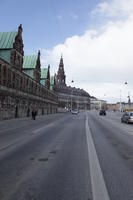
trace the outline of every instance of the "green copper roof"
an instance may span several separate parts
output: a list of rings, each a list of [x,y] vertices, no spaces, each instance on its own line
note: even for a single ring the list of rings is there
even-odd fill
[[[41,79],[46,79],[47,78],[47,74],[48,70],[47,68],[41,68]]]
[[[15,40],[15,38],[17,34],[17,32],[0,32],[0,49],[9,49],[13,48],[13,44]]]
[[[1,58],[9,63],[10,63],[10,49],[0,49],[0,58]]]
[[[33,78],[33,76],[34,70],[32,69],[27,69],[29,70],[25,69],[24,68],[23,72],[32,78]]]
[[[37,59],[37,55],[32,55],[30,56],[24,56],[23,68],[35,68],[36,66]]]
[[[40,83],[45,86],[45,80],[40,80]]]
[[[54,76],[50,76],[50,90],[53,91],[54,81]]]
[[[51,76],[50,79],[50,85],[54,85],[54,76]]]

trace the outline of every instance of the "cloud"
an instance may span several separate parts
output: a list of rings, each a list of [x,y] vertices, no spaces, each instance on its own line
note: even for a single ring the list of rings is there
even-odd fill
[[[133,0],[115,0],[109,1],[109,0],[107,1],[103,1],[103,2],[98,4],[95,9],[91,12],[93,14],[91,15],[97,16],[99,13],[99,15],[103,15],[109,17],[115,17],[115,16],[119,17],[126,16],[130,14],[132,14],[133,10]]]
[[[75,86],[83,88],[87,90],[90,94],[100,98],[104,98],[110,101],[119,101],[119,91],[122,90],[122,94],[123,100],[127,101],[127,94],[129,90],[131,94],[131,99],[133,99],[133,93],[132,89],[133,85],[133,28],[133,16],[132,16],[129,8],[131,4],[131,1],[125,0],[118,1],[115,0],[111,3],[103,6],[102,11],[103,13],[110,8],[115,13],[116,8],[118,5],[118,9],[123,8],[123,14],[124,12],[128,13],[128,17],[123,20],[113,21],[109,21],[101,27],[93,30],[86,30],[84,34],[80,36],[75,34],[73,37],[67,38],[63,44],[59,44],[54,47],[50,50],[42,50],[42,63],[51,63],[51,69],[53,73],[57,72],[60,56],[62,52],[63,54],[65,67],[65,71],[67,76],[67,83],[70,84],[72,79],[76,80],[75,81]],[[121,6],[128,1],[129,3],[125,9]],[[128,80],[128,87],[125,87],[124,82]],[[116,1],[121,4],[115,5]],[[106,94],[106,97],[103,95]],[[124,2],[122,4],[120,2]],[[99,4],[97,7],[99,8]]]

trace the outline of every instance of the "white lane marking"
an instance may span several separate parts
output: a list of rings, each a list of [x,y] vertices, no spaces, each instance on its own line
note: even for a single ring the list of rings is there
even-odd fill
[[[33,131],[31,132],[35,134],[47,128],[50,128],[56,124],[56,122],[52,122],[52,123],[46,125],[37,129],[36,129]]]
[[[88,122],[88,115],[86,112],[86,136],[87,140],[88,152],[90,168],[90,172],[92,188],[93,199],[96,200],[110,200],[108,193],[103,176],[100,165],[95,148],[91,134],[91,133]]]

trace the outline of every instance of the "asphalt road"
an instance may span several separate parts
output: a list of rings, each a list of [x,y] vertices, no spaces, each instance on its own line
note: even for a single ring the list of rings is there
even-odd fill
[[[1,131],[0,129],[0,200],[91,200],[91,187],[90,180],[88,156],[85,129],[85,112],[78,115],[73,115],[66,113],[65,114],[61,114],[45,116],[34,121],[27,119],[0,122]]]
[[[109,196],[111,200],[133,200],[133,125],[131,124],[124,124],[120,122],[120,114],[107,113],[107,116],[99,116],[97,112],[90,112],[89,115],[89,124],[94,143],[99,160],[103,175],[108,192]]]
[[[95,166],[91,168],[91,165],[95,159],[90,153],[92,150],[90,145],[87,141],[87,137],[86,122],[92,138],[103,177],[107,191],[110,200],[133,200],[133,125],[121,124],[120,119],[120,114],[114,113],[107,113],[107,116],[99,116],[98,112],[90,111],[88,113],[82,112],[77,115],[72,115],[69,113],[50,115],[38,118],[34,121],[30,119],[21,119],[5,121],[0,122],[0,200],[93,200],[97,189],[92,187],[95,180],[98,184],[100,180],[97,176],[94,181],[91,174],[97,174]],[[98,198],[94,200],[104,200]]]

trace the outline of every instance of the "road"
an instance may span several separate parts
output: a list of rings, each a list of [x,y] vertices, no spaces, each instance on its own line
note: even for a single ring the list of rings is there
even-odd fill
[[[77,115],[73,115],[69,113],[50,115],[39,117],[35,121],[30,119],[18,119],[3,121],[0,122],[0,200],[93,200],[102,200],[107,199],[107,194],[109,200],[133,200],[133,125],[121,124],[120,119],[120,114],[112,113],[107,113],[107,116],[99,116],[97,111],[90,111],[88,112],[81,112]],[[98,197],[99,193],[105,197],[100,199]],[[94,149],[90,146],[94,144]],[[92,144],[90,143],[92,137]]]

